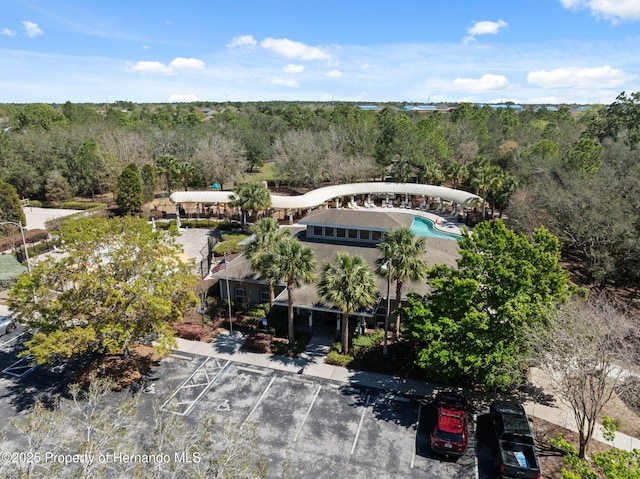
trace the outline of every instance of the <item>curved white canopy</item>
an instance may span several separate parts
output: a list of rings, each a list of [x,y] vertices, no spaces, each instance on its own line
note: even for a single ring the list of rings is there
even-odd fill
[[[272,207],[279,209],[303,209],[316,207],[336,198],[367,194],[404,194],[431,197],[439,197],[465,207],[474,207],[482,205],[482,198],[474,194],[460,190],[439,186],[411,183],[368,182],[336,185],[319,188],[297,196],[284,196],[271,194]],[[175,203],[229,203],[234,197],[234,193],[230,191],[175,191],[170,196],[170,200]]]

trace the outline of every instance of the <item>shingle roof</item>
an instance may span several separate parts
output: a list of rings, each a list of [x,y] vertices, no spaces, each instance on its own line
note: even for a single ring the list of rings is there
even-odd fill
[[[299,222],[299,224],[308,225],[318,225],[340,227],[344,227],[367,228],[373,230],[380,230],[384,231],[395,228],[402,227],[410,227],[413,220],[413,216],[399,213],[370,211],[365,209],[358,210],[338,209],[322,209],[314,210]]]

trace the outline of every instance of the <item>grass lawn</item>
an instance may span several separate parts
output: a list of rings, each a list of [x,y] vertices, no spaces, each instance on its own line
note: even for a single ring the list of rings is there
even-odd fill
[[[222,234],[222,241],[215,246],[213,250],[216,255],[219,256],[225,254],[241,253],[242,247],[238,244],[242,241],[247,238],[247,235],[240,233],[230,233],[228,234]]]
[[[249,183],[265,181],[273,181],[275,178],[275,164],[270,162],[258,169],[255,169],[253,173],[246,174],[246,183]]]

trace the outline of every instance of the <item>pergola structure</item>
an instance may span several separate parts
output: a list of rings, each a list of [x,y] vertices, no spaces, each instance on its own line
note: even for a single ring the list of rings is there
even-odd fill
[[[480,207],[483,201],[481,197],[465,191],[441,186],[411,183],[367,182],[335,185],[319,188],[298,196],[287,196],[271,194],[271,208],[287,210],[289,214],[290,222],[293,223],[293,211],[298,210],[307,210],[323,206],[329,207],[330,202],[334,202],[337,209],[344,198],[351,198],[350,204],[355,204],[355,196],[365,196],[370,204],[372,196],[386,195],[384,200],[388,205],[390,195],[404,195],[403,205],[409,205],[413,196],[429,198],[436,198],[453,203],[465,209],[470,208]],[[219,206],[229,204],[235,197],[234,191],[176,191],[171,194],[169,198],[176,206],[177,223],[180,224],[179,210],[182,203],[193,203]]]

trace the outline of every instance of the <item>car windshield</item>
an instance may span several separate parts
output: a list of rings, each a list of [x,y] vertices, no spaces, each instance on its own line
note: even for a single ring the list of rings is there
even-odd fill
[[[453,443],[463,443],[463,438],[461,433],[457,433],[449,432],[438,429],[435,434],[436,438],[441,440],[446,441]]]

